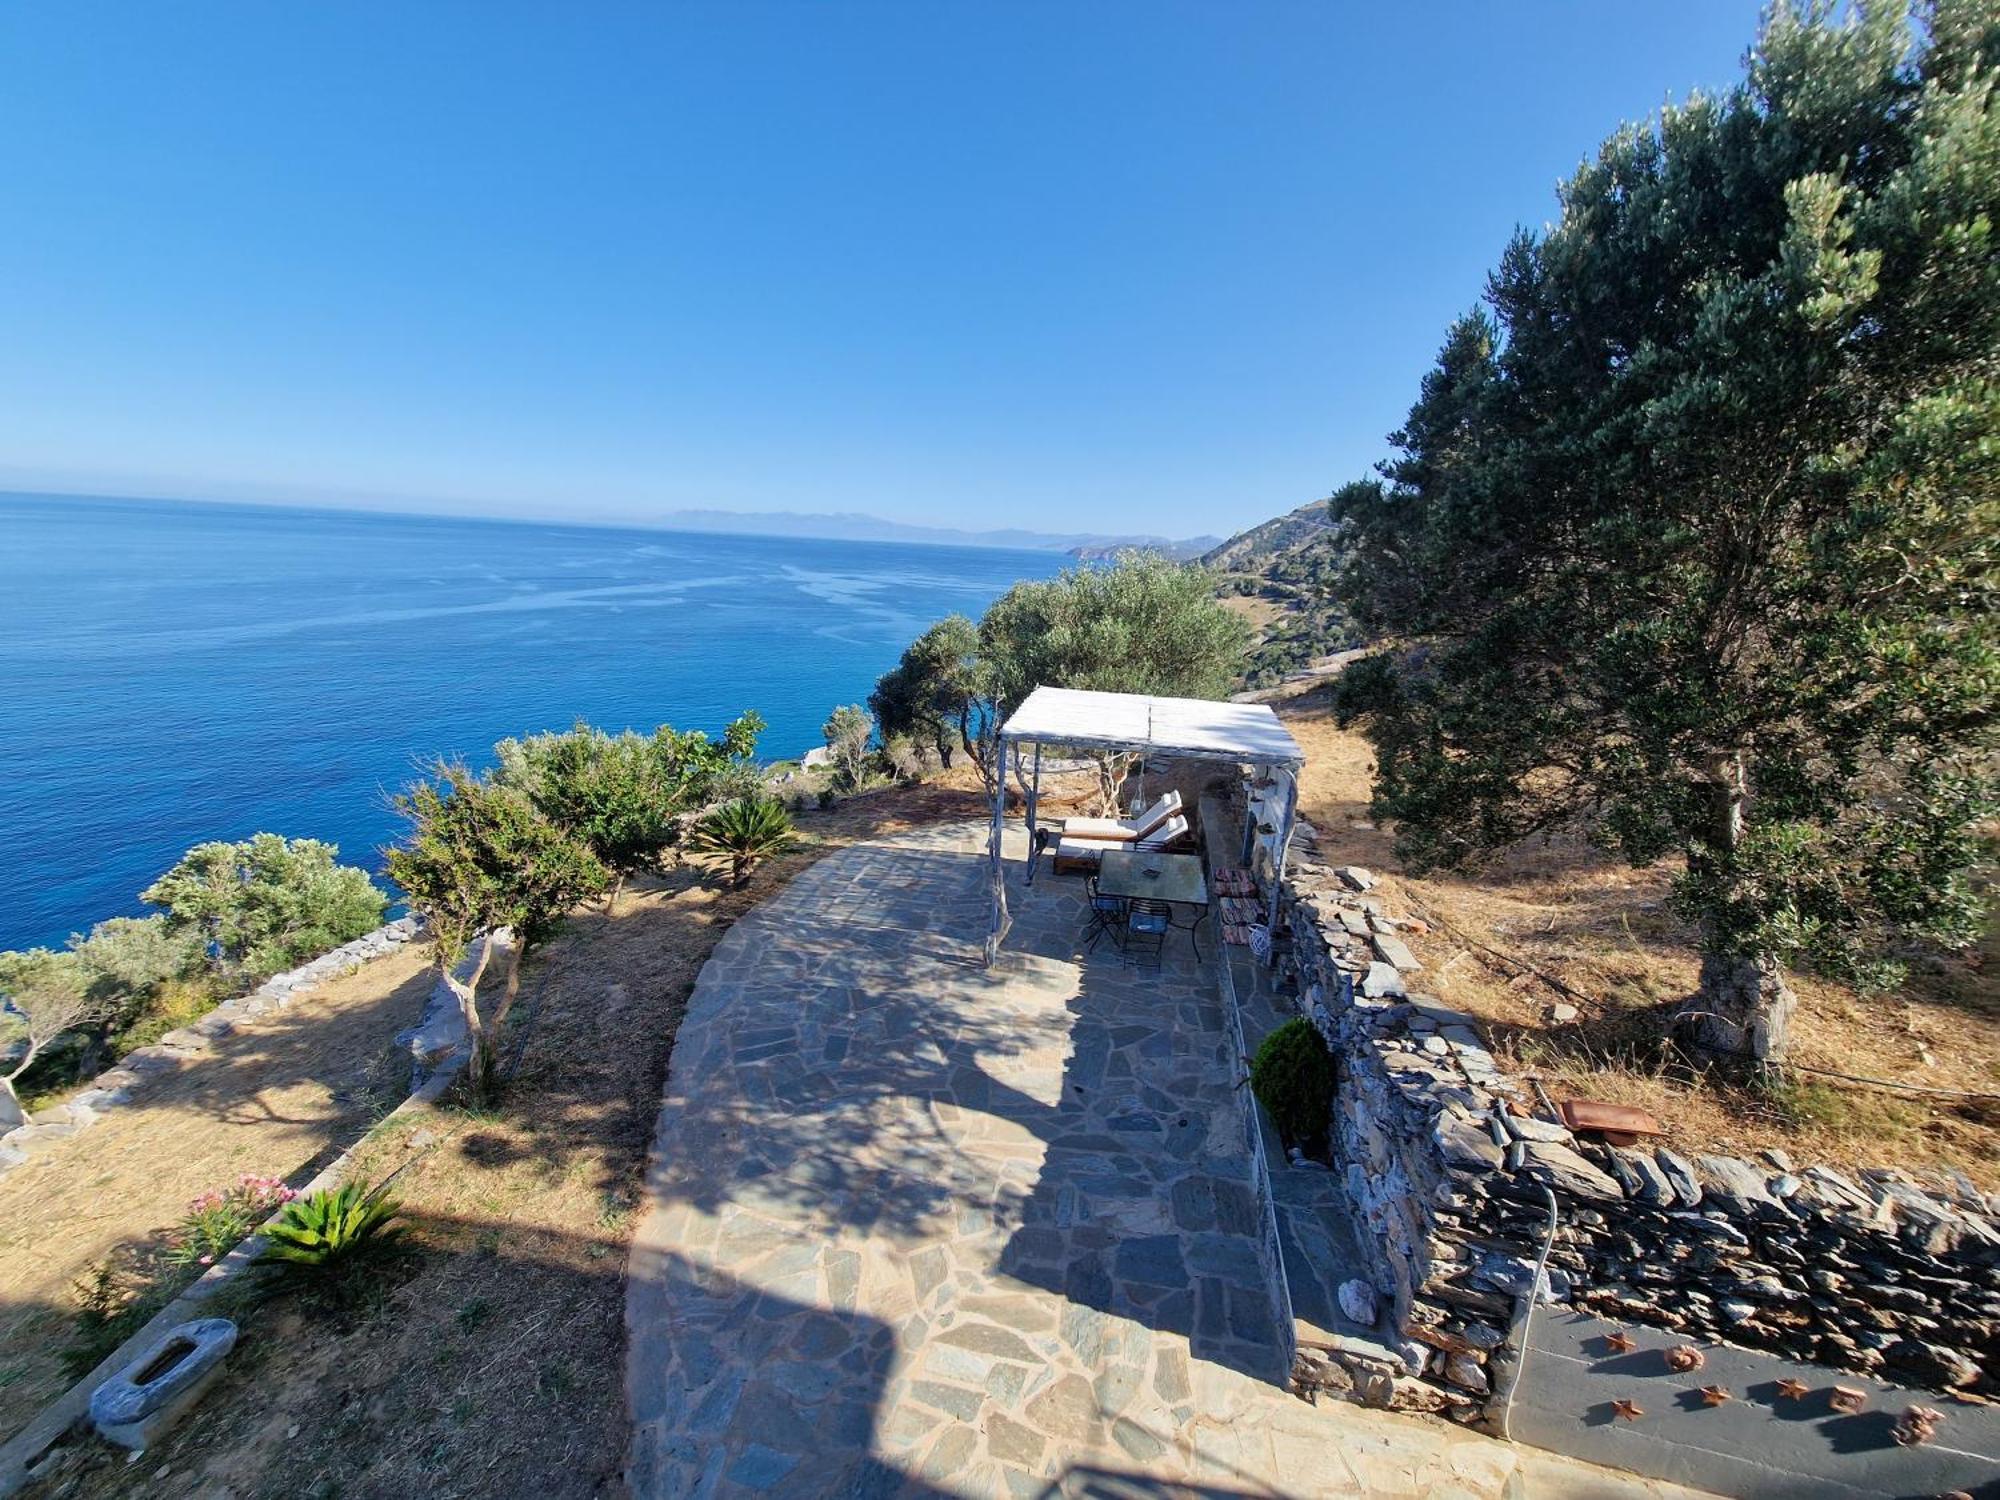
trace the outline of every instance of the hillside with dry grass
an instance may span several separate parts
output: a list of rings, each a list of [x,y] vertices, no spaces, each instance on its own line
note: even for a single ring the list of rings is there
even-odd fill
[[[1656,1115],[1677,1147],[1738,1153],[1775,1145],[1801,1160],[1847,1167],[1960,1168],[1989,1191],[2000,1187],[2000,988],[1994,984],[1994,935],[1971,954],[1922,958],[1901,990],[1870,998],[1840,985],[1794,976],[1800,1003],[1793,1034],[1793,1060],[1804,1068],[1872,1077],[1907,1087],[1885,1089],[1802,1072],[1770,1094],[1691,1077],[1663,1045],[1667,1009],[1697,987],[1696,936],[1666,906],[1673,862],[1635,870],[1571,835],[1532,841],[1467,874],[1416,878],[1401,872],[1389,831],[1375,825],[1369,810],[1374,755],[1366,739],[1335,724],[1324,686],[1273,702],[1307,753],[1300,814],[1320,832],[1320,851],[1331,863],[1360,863],[1381,877],[1386,909],[1423,919],[1432,930],[1410,940],[1426,966],[1413,985],[1484,1021],[1500,1061],[1561,1097],[1584,1097],[1638,1106]],[[1977,1099],[1923,1089],[1985,1095]]]

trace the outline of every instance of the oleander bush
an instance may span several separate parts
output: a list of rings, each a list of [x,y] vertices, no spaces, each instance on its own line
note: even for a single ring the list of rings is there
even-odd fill
[[[173,1235],[167,1257],[170,1264],[210,1266],[247,1237],[277,1209],[293,1201],[294,1193],[280,1178],[245,1173],[231,1188],[211,1190],[191,1200],[183,1219]]]

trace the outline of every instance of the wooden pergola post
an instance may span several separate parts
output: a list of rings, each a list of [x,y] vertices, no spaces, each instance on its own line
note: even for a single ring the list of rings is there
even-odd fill
[[[1005,892],[1002,847],[1007,770],[1008,741],[997,730],[991,762],[993,770],[994,792],[989,849],[989,868],[992,904],[992,914],[989,932],[985,945],[985,962],[989,965],[994,961],[1006,930],[1008,917]]]
[[[1283,808],[1273,848],[1274,865],[1266,912],[1266,928],[1275,940],[1282,888],[1298,802],[1298,768],[1288,768],[1285,777]],[[1269,963],[1275,964],[1275,942]]]

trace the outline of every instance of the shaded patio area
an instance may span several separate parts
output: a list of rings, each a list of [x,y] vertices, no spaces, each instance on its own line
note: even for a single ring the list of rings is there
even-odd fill
[[[989,911],[984,829],[959,825],[849,850],[824,860],[735,926],[704,971],[679,1034],[627,1283],[634,1490],[644,1495],[1430,1494],[1498,1495],[1517,1462],[1513,1450],[1468,1433],[1349,1408],[1312,1408],[1286,1394],[1272,1270],[1249,1169],[1247,1101],[1232,1088],[1230,1044],[1212,973],[1177,940],[1160,971],[1129,969],[1109,945],[1084,958],[1082,883],[1047,879],[1016,897],[1011,937],[990,968],[981,961]],[[1009,834],[1011,866],[1027,847]]]

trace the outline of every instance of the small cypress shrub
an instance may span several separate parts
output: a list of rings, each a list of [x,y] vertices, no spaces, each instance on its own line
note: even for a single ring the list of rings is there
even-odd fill
[[[1271,1032],[1258,1048],[1250,1068],[1251,1086],[1288,1146],[1296,1146],[1311,1156],[1325,1157],[1335,1082],[1334,1063],[1321,1036],[1304,1017],[1293,1017]]]

